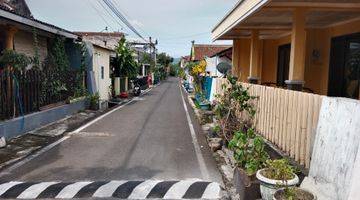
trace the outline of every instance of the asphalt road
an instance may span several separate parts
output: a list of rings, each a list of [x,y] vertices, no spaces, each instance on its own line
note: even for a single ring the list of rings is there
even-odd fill
[[[221,177],[217,169],[200,127],[188,103],[186,103],[195,132],[195,140],[192,136],[183,102],[178,78],[170,78],[159,86],[153,89],[148,93],[136,99],[124,107],[110,114],[46,152],[21,166],[0,177],[1,181],[47,182],[52,181],[72,182],[81,181],[142,180],[178,180],[199,179],[212,182],[221,182]],[[197,144],[200,149],[196,150]]]

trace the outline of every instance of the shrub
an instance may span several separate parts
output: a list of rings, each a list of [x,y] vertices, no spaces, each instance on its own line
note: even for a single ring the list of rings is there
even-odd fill
[[[239,131],[234,134],[233,139],[229,143],[229,147],[234,153],[234,158],[237,162],[237,166],[245,170],[249,176],[254,174],[260,169],[264,167],[266,162],[269,158],[269,155],[265,152],[264,147],[264,143],[263,139],[255,134],[254,129],[250,128],[245,132],[243,131]]]
[[[241,130],[246,132],[248,129],[253,127],[253,123],[255,114],[255,105],[257,97],[251,96],[249,93],[248,88],[243,87],[234,77],[228,76],[229,87],[226,85],[222,85],[223,89],[226,89],[223,95],[217,96],[217,103],[215,107],[215,111],[216,117],[222,132],[222,137],[228,141],[232,139],[235,131]]]
[[[290,162],[286,159],[279,159],[277,160],[268,160],[266,163],[266,170],[265,168],[262,172],[262,175],[268,178],[275,180],[284,180],[282,181],[290,180],[294,178],[295,170],[289,163]]]

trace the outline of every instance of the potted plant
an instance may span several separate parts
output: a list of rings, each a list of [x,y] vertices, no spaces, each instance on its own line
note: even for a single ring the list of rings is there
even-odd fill
[[[301,188],[295,187],[285,187],[287,188],[283,188],[276,191],[273,197],[273,200],[316,200],[317,198],[315,195],[308,191]]]
[[[100,98],[99,93],[96,93],[92,95],[89,95],[88,100],[89,98],[89,103],[91,111],[92,110],[98,110],[99,108],[99,102]]]
[[[248,129],[239,131],[235,133],[233,139],[229,143],[229,148],[234,152],[234,158],[236,162],[236,167],[234,171],[234,178],[235,184],[237,191],[240,195],[241,199],[257,199],[261,197],[260,192],[259,183],[256,179],[255,175],[258,170],[264,167],[266,162],[269,158],[269,156],[265,150],[265,146],[264,142],[262,138],[256,135],[254,129],[250,128]]]
[[[295,173],[295,169],[289,164],[288,160],[284,159],[280,159],[276,160],[268,160],[266,163],[266,168],[257,171],[256,176],[260,183],[260,187],[262,198],[265,200],[272,200],[274,194],[279,188],[290,187],[296,186],[299,182],[299,178]]]

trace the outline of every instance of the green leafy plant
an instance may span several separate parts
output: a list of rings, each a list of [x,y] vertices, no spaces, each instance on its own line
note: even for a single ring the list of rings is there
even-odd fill
[[[241,130],[246,131],[248,129],[253,127],[253,122],[256,111],[255,106],[257,97],[250,95],[248,88],[243,87],[240,83],[237,82],[237,79],[231,76],[228,76],[229,85],[224,85],[222,86],[225,91],[223,95],[217,95],[217,101],[214,112],[215,112],[216,118],[222,131],[222,137],[228,141],[232,139],[235,131]]]
[[[90,108],[90,109],[95,110],[99,109],[98,108],[98,104],[99,104],[100,97],[99,93],[94,93],[96,94],[89,95],[88,97]]]
[[[114,60],[115,74],[118,76],[128,77],[131,79],[135,78],[137,76],[139,67],[133,56],[133,52],[130,47],[126,42],[126,38],[122,38],[119,42],[117,47],[115,51],[116,51],[116,56]]]
[[[290,165],[288,160],[286,159],[279,159],[275,160],[267,160],[266,163],[266,169],[265,169],[262,171],[262,175],[268,178],[275,180],[280,180],[285,181],[293,179],[295,176],[296,171],[295,168]]]
[[[264,148],[265,146],[264,142],[262,138],[256,135],[254,129],[250,128],[246,131],[238,131],[234,134],[233,138],[229,143],[229,147],[234,153],[234,158],[237,162],[237,166],[245,170],[248,175],[250,176],[256,173],[260,169],[264,167],[266,162],[269,158],[269,156],[266,152]]]
[[[34,48],[34,55],[31,59],[31,61],[33,65],[33,69],[35,69],[39,70],[40,68],[40,58],[39,47],[39,43],[37,30],[34,26],[33,31]]]
[[[0,66],[3,67],[11,67],[16,70],[25,70],[26,67],[30,64],[30,60],[25,54],[19,53],[13,50],[4,50],[2,53],[1,57],[0,55]]]

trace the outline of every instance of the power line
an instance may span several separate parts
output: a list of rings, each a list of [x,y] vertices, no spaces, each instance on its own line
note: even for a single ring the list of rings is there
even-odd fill
[[[91,0],[88,0],[90,4],[90,5],[96,12],[99,17],[104,21],[107,26],[114,30],[113,28],[109,23],[103,16],[101,12],[92,4]]]
[[[118,2],[119,1],[113,0],[109,0],[116,3],[113,3],[118,10],[122,13],[125,14],[123,15],[129,19],[131,19],[131,18],[125,11],[121,9],[121,7]],[[135,25],[133,26],[135,26],[139,29],[148,37],[151,35],[147,33],[144,29],[140,27],[140,25],[133,24]]]
[[[111,13],[101,2],[101,0],[96,1],[100,4],[100,5],[106,12],[111,18],[112,20],[120,26],[123,31],[124,27],[123,26]]]
[[[133,32],[139,37],[145,41],[146,41],[142,35],[138,32],[124,16],[109,0],[103,0],[103,1],[110,9],[124,24]]]

